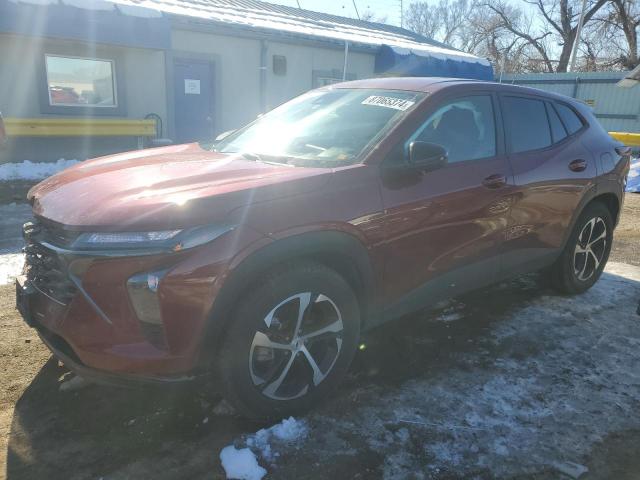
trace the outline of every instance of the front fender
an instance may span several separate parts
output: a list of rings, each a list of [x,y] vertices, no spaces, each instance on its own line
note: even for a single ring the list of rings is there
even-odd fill
[[[289,235],[279,234],[277,238],[271,237],[260,241],[237,254],[229,265],[227,272],[217,280],[222,282],[210,313],[204,343],[216,348],[204,348],[202,362],[211,358],[206,352],[214,353],[222,340],[234,307],[244,292],[262,275],[286,262],[293,262],[297,259],[311,259],[327,265],[342,274],[354,286],[360,300],[363,322],[363,326],[376,323],[372,317],[379,309],[374,306],[376,284],[373,266],[365,245],[353,235],[337,230],[321,230]]]

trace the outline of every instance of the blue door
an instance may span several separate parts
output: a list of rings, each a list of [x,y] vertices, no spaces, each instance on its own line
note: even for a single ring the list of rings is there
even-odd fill
[[[174,64],[175,114],[175,121],[176,143],[183,143],[197,141],[212,141],[214,128],[213,121],[213,78],[211,64],[204,61],[177,59]]]

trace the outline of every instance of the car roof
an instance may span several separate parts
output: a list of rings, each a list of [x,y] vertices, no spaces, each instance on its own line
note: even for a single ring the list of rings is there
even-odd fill
[[[383,89],[407,91],[433,93],[436,91],[455,87],[474,86],[488,87],[490,90],[520,94],[542,96],[551,99],[555,99],[576,105],[581,103],[570,97],[538,89],[510,84],[470,79],[443,77],[381,77],[344,82],[332,85],[331,88],[362,88]]]
[[[482,84],[488,83],[483,81],[443,77],[382,77],[378,78],[374,78],[350,81],[332,85],[335,88],[369,88],[399,90],[421,92],[431,92],[442,87],[446,84],[475,83]]]

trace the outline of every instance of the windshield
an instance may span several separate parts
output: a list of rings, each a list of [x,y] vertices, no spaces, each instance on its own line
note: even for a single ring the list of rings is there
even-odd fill
[[[251,159],[297,165],[326,167],[347,165],[357,162],[368,145],[376,141],[420,100],[424,94],[404,91],[364,89],[334,89],[310,92],[280,106],[244,128],[230,135],[215,145],[215,150],[224,153],[240,153]]]

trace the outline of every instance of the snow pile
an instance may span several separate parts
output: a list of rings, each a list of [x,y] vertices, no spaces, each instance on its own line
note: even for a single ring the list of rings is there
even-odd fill
[[[307,426],[303,421],[299,421],[292,417],[289,418],[267,429],[262,429],[257,432],[246,440],[246,445],[260,452],[261,457],[270,462],[274,460],[279,454],[272,451],[270,441],[274,438],[282,442],[293,442],[306,436],[307,430]]]
[[[272,463],[279,455],[274,447],[283,446],[290,446],[296,442],[304,439],[308,433],[308,427],[305,421],[297,420],[293,416],[281,422],[266,429],[262,429],[245,439],[246,448],[237,449],[232,445],[225,447],[219,455],[228,479],[259,480],[266,474],[266,470],[259,465],[255,452],[265,461]]]
[[[78,160],[70,160],[60,159],[55,162],[32,162],[27,160],[17,163],[10,163],[0,164],[0,181],[21,180],[41,180],[61,171],[78,163]]]
[[[640,193],[640,157],[632,159],[630,171],[628,177],[628,181],[626,191]]]
[[[228,479],[249,480],[260,480],[267,473],[265,469],[258,464],[256,457],[249,448],[237,449],[231,445],[222,449],[220,455],[220,459]]]
[[[24,254],[2,254],[0,257],[0,285],[5,285],[11,283],[21,272],[24,262]]]

